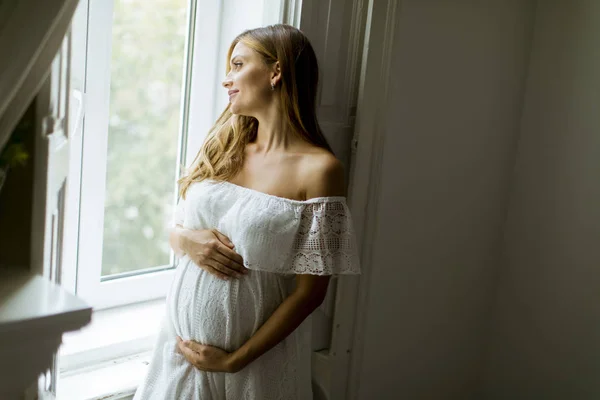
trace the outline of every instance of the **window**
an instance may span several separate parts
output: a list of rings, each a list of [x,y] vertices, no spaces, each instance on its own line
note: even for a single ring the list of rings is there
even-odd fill
[[[177,198],[176,183],[183,165],[194,157],[211,125],[228,101],[220,85],[224,75],[226,51],[231,40],[242,30],[279,21],[283,10],[282,1],[256,0],[251,1],[167,0],[89,0],[83,5],[85,12],[78,10],[73,33],[80,38],[85,50],[80,70],[73,68],[71,74],[85,82],[85,115],[81,137],[73,142],[72,164],[80,165],[80,174],[70,174],[71,190],[80,192],[70,197],[69,218],[76,227],[66,241],[66,254],[78,254],[67,263],[63,272],[73,291],[97,309],[107,308],[164,297],[175,266],[175,258],[168,244],[168,232]]]
[[[170,0],[154,1],[116,0],[112,1],[90,1],[88,14],[86,67],[85,74],[87,104],[82,143],[82,160],[77,273],[77,293],[97,308],[107,307],[164,296],[166,288],[163,283],[170,275],[174,259],[166,240],[169,217],[176,201],[175,184],[181,151],[181,111],[185,105],[181,95],[185,83],[183,66],[187,56],[185,45],[189,31],[187,0]]]

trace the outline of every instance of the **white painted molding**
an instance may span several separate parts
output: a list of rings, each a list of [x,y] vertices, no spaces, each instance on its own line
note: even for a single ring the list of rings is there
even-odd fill
[[[321,65],[321,85],[325,80],[329,84],[320,90],[318,109],[319,120],[325,134],[336,154],[346,165],[348,177],[352,176],[352,160],[351,162],[354,122],[354,107],[357,103],[357,95],[363,54],[368,48],[364,43],[365,22],[367,18],[367,0],[327,0],[323,1],[303,0],[301,29],[309,36]],[[324,304],[328,315],[333,314],[330,345],[327,352],[319,352],[317,358],[320,371],[313,373],[313,379],[325,396],[329,399],[344,399],[348,383],[353,341],[353,329],[355,324],[360,277],[339,277]],[[354,219],[360,227],[364,225],[366,203],[367,199],[350,192],[349,201]],[[355,186],[366,192],[369,179],[369,168],[364,168],[363,173],[368,175],[366,180],[362,180]],[[370,163],[370,147],[360,153],[365,161],[361,165]],[[381,92],[378,88],[377,93],[369,90],[369,96],[376,99],[376,104],[380,104]],[[366,122],[363,128],[367,135],[371,135],[370,128],[366,128],[370,122]]]
[[[59,286],[38,275],[7,269],[0,269],[0,341],[0,399],[22,398],[23,393],[34,383],[40,374],[51,368],[54,355],[58,349],[64,332],[79,329],[91,321],[91,308],[78,298],[70,294]]]
[[[349,370],[339,371],[335,368],[332,386],[333,399],[356,399],[358,395],[362,362],[363,341],[368,301],[368,291],[373,264],[372,244],[375,239],[379,215],[378,206],[380,201],[382,160],[385,141],[385,126],[381,124],[388,102],[388,92],[395,26],[400,8],[398,0],[369,0],[358,100],[356,122],[357,154],[352,167],[352,178],[350,192],[350,205],[355,221],[355,227],[360,245],[362,275],[359,281],[340,280],[338,288],[339,297],[351,302],[356,316],[352,329],[347,334],[352,336],[352,347],[348,348],[346,356],[350,359]]]
[[[294,26],[299,29],[301,21],[302,0],[282,0],[282,12],[281,19],[282,23]]]
[[[0,148],[3,147],[22,115],[37,93],[47,74],[51,63],[60,46],[78,2],[74,0],[13,0],[1,5],[0,10],[4,15],[0,16],[0,59],[11,59],[8,63],[0,63]]]
[[[361,54],[361,46],[363,37],[365,16],[364,7],[365,0],[303,0],[302,5],[302,16],[300,29],[308,36],[311,41],[319,62],[319,85],[317,99],[317,112],[320,122],[342,123],[348,126],[350,122],[349,115],[353,113],[358,83],[358,76]]]
[[[344,119],[349,125],[353,126],[353,118],[351,118],[355,113],[354,109],[357,99],[357,92],[359,84],[359,80],[357,76],[360,72],[362,52],[362,47],[364,44],[365,22],[366,16],[366,5],[364,0],[353,0],[352,14],[349,31],[349,40],[346,75],[344,87],[345,111]]]

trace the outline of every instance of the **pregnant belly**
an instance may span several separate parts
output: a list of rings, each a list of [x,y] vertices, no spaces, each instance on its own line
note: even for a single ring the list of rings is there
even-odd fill
[[[252,336],[282,302],[290,291],[290,278],[277,274],[260,271],[251,271],[244,277],[225,281],[218,278],[200,268],[187,258],[183,258],[178,266],[173,284],[167,300],[170,317],[175,332],[185,339],[191,339],[203,344],[212,345],[231,351],[236,349]]]

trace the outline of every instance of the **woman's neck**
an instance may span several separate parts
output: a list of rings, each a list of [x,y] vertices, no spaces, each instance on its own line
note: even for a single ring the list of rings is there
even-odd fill
[[[257,117],[258,123],[257,136],[253,143],[256,147],[257,152],[266,153],[274,151],[278,151],[287,150],[302,140],[300,137],[294,134],[293,130],[287,122],[287,117],[282,114],[280,110],[273,107]]]

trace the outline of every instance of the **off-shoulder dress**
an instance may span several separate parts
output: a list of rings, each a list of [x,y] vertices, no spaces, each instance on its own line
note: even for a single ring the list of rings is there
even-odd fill
[[[279,344],[237,373],[215,373],[199,371],[176,350],[176,336],[233,351],[250,338],[293,290],[295,274],[335,275],[360,273],[354,229],[345,197],[323,197],[300,201],[275,196],[223,181],[206,180],[190,185],[185,200],[180,199],[173,222],[191,229],[216,229],[231,239],[249,271],[244,277],[224,281],[201,269],[185,255],[178,262],[174,278],[166,302],[165,318],[144,380],[138,388],[134,400],[188,399],[192,400],[293,399],[312,400],[310,362],[310,318]]]

